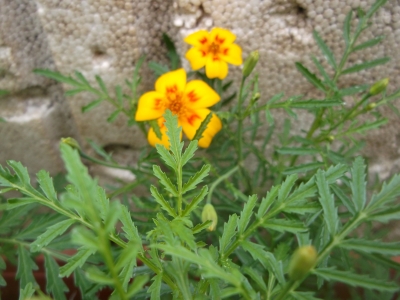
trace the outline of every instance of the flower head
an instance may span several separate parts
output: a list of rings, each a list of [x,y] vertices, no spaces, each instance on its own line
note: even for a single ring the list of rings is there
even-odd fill
[[[205,30],[200,30],[191,34],[183,40],[194,47],[188,50],[185,56],[189,61],[193,70],[198,70],[205,66],[206,76],[209,78],[217,78],[224,79],[228,73],[228,63],[235,65],[242,65],[242,50],[238,45],[233,43],[237,37],[233,33],[228,30],[220,28],[213,28],[210,33]]]
[[[162,136],[160,140],[151,127],[148,133],[148,140],[151,145],[162,144],[169,148],[169,143],[166,134],[166,129],[163,116],[164,112],[168,109],[174,114],[178,116],[178,123],[182,128],[184,133],[189,139],[193,139],[202,122],[211,111],[207,108],[220,101],[219,95],[204,82],[200,80],[194,80],[186,83],[186,73],[184,69],[177,69],[179,70],[169,72],[159,77],[155,84],[155,91],[147,92],[140,97],[135,118],[136,121],[142,121],[157,120]],[[199,142],[199,146],[206,148],[209,146],[214,135],[220,131],[222,124],[219,118],[214,113],[211,119]]]

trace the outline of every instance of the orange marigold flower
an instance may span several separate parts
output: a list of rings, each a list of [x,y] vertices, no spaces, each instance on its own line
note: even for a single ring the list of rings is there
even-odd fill
[[[186,73],[184,69],[177,69],[179,70],[169,72],[159,77],[155,84],[155,91],[147,92],[140,97],[135,118],[136,121],[147,121],[157,119],[162,135],[160,140],[151,127],[148,133],[148,140],[151,145],[162,144],[169,148],[168,138],[166,134],[165,120],[162,116],[167,108],[174,114],[178,116],[178,123],[182,128],[184,133],[189,139],[193,139],[202,122],[211,111],[207,108],[220,101],[220,96],[204,82],[200,80],[193,80],[187,83],[186,80]],[[213,113],[212,117],[198,144],[201,147],[208,148],[215,134],[219,132],[222,127],[220,119]]]
[[[193,70],[198,70],[205,66],[206,76],[209,78],[217,78],[224,79],[228,73],[228,63],[235,65],[242,65],[242,50],[238,45],[233,43],[237,37],[233,33],[228,30],[220,28],[213,28],[210,33],[205,30],[200,30],[189,35],[183,40],[194,47],[188,50],[185,56],[189,61]]]

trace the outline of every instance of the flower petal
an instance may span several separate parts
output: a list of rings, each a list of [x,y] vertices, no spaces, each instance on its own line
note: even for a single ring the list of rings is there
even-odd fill
[[[228,72],[228,66],[226,62],[222,60],[218,57],[208,57],[206,64],[206,76],[211,79],[212,78],[217,78],[223,79],[227,76]]]
[[[166,128],[165,123],[164,125],[165,119],[162,117],[157,120],[158,125],[159,125],[162,136],[161,139],[158,138],[155,132],[151,126],[148,133],[148,140],[149,144],[155,147],[156,144],[160,144],[164,145],[168,150],[169,148],[169,142],[168,138],[166,134]]]
[[[192,69],[194,70],[198,70],[203,67],[205,66],[207,58],[207,53],[204,51],[194,47],[193,47],[187,51],[185,57],[190,63]]]
[[[183,92],[184,89],[186,84],[186,74],[185,70],[182,68],[177,70],[166,73],[160,76],[157,80],[155,84],[155,87],[156,91],[165,95],[171,90],[173,90],[176,92]]]
[[[136,112],[135,119],[137,121],[143,121],[156,119],[162,116],[165,110],[165,108],[163,104],[165,100],[165,95],[154,91],[145,93],[141,96],[138,102],[138,108]]]
[[[222,50],[220,53],[220,58],[228,63],[235,65],[240,65],[243,63],[242,58],[242,49],[236,44],[232,44],[222,48]]]
[[[191,140],[195,135],[197,130],[200,126],[203,121],[211,111],[205,108],[206,109],[199,109],[191,112],[184,117],[179,118],[182,125],[183,130],[187,137]],[[199,146],[205,148],[209,147],[213,137],[220,131],[222,127],[222,123],[218,117],[214,113],[206,129],[203,133],[202,137],[199,141]]]
[[[224,46],[232,44],[235,41],[236,37],[233,33],[226,29],[220,28],[213,28],[210,33],[210,37],[211,41],[220,45],[224,45]]]
[[[190,108],[195,110],[201,108],[206,108],[212,106],[220,101],[220,96],[208,85],[204,81],[200,80],[193,80],[188,82],[185,89],[183,96],[183,100],[186,107]]]
[[[199,48],[209,44],[210,40],[210,36],[208,32],[205,30],[199,30],[187,36],[184,40],[187,43],[191,45]]]

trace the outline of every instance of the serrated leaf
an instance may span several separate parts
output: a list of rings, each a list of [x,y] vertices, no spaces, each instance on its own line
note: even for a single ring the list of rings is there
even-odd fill
[[[156,149],[158,153],[164,162],[173,169],[175,170],[177,168],[177,164],[175,159],[168,149],[164,147],[164,146],[160,144],[156,144]]]
[[[237,220],[238,219],[236,214],[234,214],[229,216],[229,218],[228,222],[224,224],[224,228],[222,236],[219,240],[220,249],[220,253],[224,253],[228,246],[230,242],[236,234]]]
[[[299,72],[313,85],[319,89],[323,91],[327,90],[323,83],[315,74],[310,72],[307,68],[300,63],[296,61],[295,65]]]
[[[178,192],[175,185],[173,184],[167,175],[163,172],[162,171],[160,167],[156,165],[153,165],[153,172],[156,177],[160,180],[160,182],[166,190],[172,194],[173,195],[171,196],[178,197]]]
[[[65,91],[64,94],[67,97],[73,96],[77,94],[88,90],[88,89],[85,85],[85,87],[78,88],[70,90]]]
[[[187,216],[193,211],[204,198],[207,194],[208,192],[208,188],[207,186],[203,186],[202,190],[201,190],[185,208],[185,209],[182,214],[182,217]]]
[[[147,291],[147,293],[150,293],[151,300],[156,300],[160,299],[160,292],[162,280],[162,273],[160,273],[158,274],[152,278],[153,282],[149,287]]]
[[[37,285],[36,281],[33,275],[33,270],[37,270],[39,268],[38,267],[35,263],[31,257],[29,252],[20,244],[18,247],[18,265],[17,272],[15,278],[20,280],[20,287],[24,287],[29,283],[30,283],[34,286],[38,286]]]
[[[108,233],[110,233],[113,231],[118,220],[120,218],[122,205],[117,201],[113,201],[110,206],[108,210],[109,211],[104,212],[107,214],[104,220],[104,226],[103,230]]]
[[[35,292],[35,290],[31,282],[30,282],[23,288],[24,289],[20,288],[19,300],[24,300],[31,299]]]
[[[368,253],[375,253],[394,256],[400,255],[400,243],[398,242],[386,243],[381,241],[377,241],[357,239],[349,239],[342,241],[339,245],[339,247],[351,250],[360,251]]]
[[[177,116],[172,114],[171,110],[166,110],[165,114],[164,115],[165,121],[165,125],[167,129],[166,133],[169,139],[170,145],[170,149],[174,155],[174,156],[176,160],[180,160],[183,146],[183,142],[180,142],[181,128],[182,127],[178,127],[178,120]]]
[[[75,220],[73,220],[69,219],[58,223],[54,225],[49,227],[46,232],[40,235],[30,246],[30,251],[32,252],[36,252],[40,251],[43,247],[47,246],[50,242],[58,236],[63,234],[74,222],[75,224]]]
[[[171,63],[171,70],[175,70],[179,67],[180,57],[177,52],[176,49],[176,48],[172,40],[167,34],[163,33],[163,40],[167,48],[168,52],[169,53],[167,53]]]
[[[16,208],[22,206],[38,202],[36,198],[29,198],[25,197],[23,198],[11,198],[7,200],[6,210],[11,210]]]
[[[310,213],[314,213],[320,210],[322,208],[321,207],[318,203],[312,202],[306,203],[308,202],[300,204],[295,203],[294,205],[286,205],[283,211],[290,213],[303,214]]]
[[[150,191],[151,193],[154,198],[159,205],[160,203],[161,208],[168,212],[171,216],[175,218],[176,216],[176,214],[174,210],[170,205],[158,191],[156,187],[152,185],[151,184]]]
[[[168,67],[164,65],[162,65],[153,61],[152,61],[148,63],[148,67],[154,72],[157,77],[158,77],[170,71]]]
[[[133,275],[134,269],[136,266],[136,254],[134,259],[127,261],[120,273],[119,276],[120,280],[122,283],[124,290],[127,291],[128,285]]]
[[[328,46],[327,46],[323,40],[316,31],[313,31],[313,36],[316,42],[322,53],[325,57],[330,65],[332,66],[335,71],[337,67],[335,59],[332,52]]]
[[[200,171],[199,171],[188,180],[184,185],[182,189],[182,194],[184,194],[189,191],[195,188],[196,188],[197,185],[202,182],[205,177],[208,176],[209,171],[210,169],[210,165],[203,165]]]
[[[59,82],[65,83],[70,85],[78,87],[82,85],[77,81],[74,79],[70,77],[64,76],[58,72],[47,70],[49,69],[35,69],[33,72],[36,74],[38,74],[55,80]]]
[[[158,139],[162,140],[162,133],[160,129],[160,127],[157,120],[149,120],[148,122],[151,127],[156,135]]]
[[[203,134],[207,128],[207,127],[210,122],[212,117],[213,117],[213,113],[211,111],[202,122],[196,132],[192,140],[200,140],[202,138]]]
[[[330,186],[332,190],[335,194],[341,201],[352,215],[355,215],[356,212],[353,203],[340,187],[339,187],[335,184],[334,184]]]
[[[138,231],[132,220],[131,216],[126,206],[122,206],[122,212],[121,210],[120,220],[123,224],[122,229],[126,234],[128,239],[131,241],[136,241],[137,243],[141,243],[141,239],[139,235]]]
[[[386,281],[381,281],[375,278],[369,278],[369,277],[356,274],[349,272],[340,271],[332,269],[324,269],[320,268],[313,271],[316,275],[320,276],[327,280],[339,281],[352,286],[357,286],[362,287],[368,289],[374,289],[384,291],[394,292],[399,290],[399,286],[395,283],[391,283]]]
[[[194,140],[192,141],[191,141],[186,149],[183,154],[182,157],[181,163],[182,167],[193,157],[195,152],[198,148],[198,141]]]
[[[89,82],[87,80],[82,73],[78,71],[74,71],[75,76],[79,79],[77,80],[80,80],[80,82],[87,86],[90,86]]]
[[[293,291],[289,294],[293,297],[294,300],[322,300],[322,299],[314,297],[313,294],[315,293],[311,292],[305,292]]]
[[[400,174],[396,174],[398,175],[393,176],[389,183],[384,182],[381,190],[378,194],[374,194],[371,199],[370,204],[369,202],[368,207],[372,207],[373,208],[377,207],[381,207],[383,204],[392,202],[394,200],[400,195]]]
[[[62,300],[67,298],[66,297],[65,293],[69,291],[68,287],[66,285],[63,280],[59,277],[59,267],[55,260],[48,254],[46,252],[45,257],[46,280],[46,289],[47,293],[51,293],[54,299],[58,299]]]
[[[87,269],[86,275],[88,278],[89,279],[95,282],[106,285],[112,285],[114,284],[114,280],[106,274],[100,270],[96,267],[92,266]]]
[[[337,164],[337,165],[329,167],[328,170],[325,171],[325,179],[327,180],[328,184],[332,184],[332,183],[336,182],[336,180],[343,176],[344,173],[347,172],[348,169],[346,165],[342,164]]]
[[[98,240],[96,236],[90,230],[85,227],[74,227],[72,231],[72,242],[79,245],[96,250],[99,248]]]
[[[267,287],[264,281],[262,274],[260,273],[255,269],[248,267],[244,267],[243,269],[243,273],[248,275],[258,286],[258,287],[262,289],[260,290],[267,291]]]
[[[277,203],[281,204],[282,203],[286,200],[290,192],[295,185],[295,181],[296,182],[298,177],[297,176],[296,174],[292,174],[294,175],[287,176],[285,180],[282,184],[279,190],[278,195],[278,199]]]
[[[310,148],[305,148],[287,147],[284,147],[277,149],[277,152],[281,154],[296,155],[314,155],[319,153],[320,152],[316,149]]]
[[[253,195],[248,198],[248,199],[241,213],[238,224],[238,230],[239,234],[243,234],[247,227],[250,221],[251,217],[253,213],[253,210],[255,206],[257,201],[257,195]]]
[[[257,214],[258,219],[259,218],[262,218],[268,210],[269,208],[275,200],[278,195],[279,189],[280,189],[280,185],[276,186],[273,186],[269,192],[267,194],[261,201]]]
[[[60,276],[63,277],[69,277],[72,272],[77,268],[82,266],[86,261],[95,251],[94,249],[82,247],[78,251],[74,256],[72,256],[64,266],[60,267]]]
[[[24,187],[31,187],[30,183],[30,179],[29,174],[26,167],[24,167],[20,162],[12,161],[14,160],[10,160],[7,162],[10,167],[12,167],[17,176],[21,183]]]
[[[199,233],[200,232],[206,229],[210,226],[212,222],[211,220],[208,220],[203,223],[200,223],[198,224],[194,227],[192,229],[193,234]]]
[[[81,107],[81,112],[84,113],[89,111],[96,107],[102,102],[103,102],[103,99],[99,99],[94,101],[93,101],[84,106]]]
[[[318,187],[319,195],[320,195],[319,200],[323,209],[324,213],[324,219],[329,233],[332,237],[336,232],[338,220],[337,209],[335,208],[335,204],[333,196],[330,192],[329,186],[325,176],[325,173],[321,170],[319,170],[316,175],[316,182]]]
[[[399,207],[394,209],[392,208],[390,208],[373,214],[368,217],[369,220],[377,221],[379,222],[386,223],[392,220],[396,220],[400,219],[400,209]]]
[[[363,63],[354,65],[342,71],[342,75],[347,74],[358,72],[362,70],[363,70],[375,67],[380,65],[385,64],[390,61],[390,58],[388,57],[385,57],[381,58]]]
[[[54,187],[53,181],[48,172],[42,170],[37,173],[38,184],[39,182],[40,187],[48,199],[49,199],[54,202],[57,202],[57,194]]]
[[[356,212],[359,212],[363,210],[366,203],[366,191],[365,172],[365,168],[364,161],[360,156],[355,159],[351,170],[352,180],[350,184],[353,196],[353,201],[355,208]]]
[[[127,297],[129,298],[133,296],[139,292],[148,281],[149,280],[149,276],[147,275],[139,275],[141,276],[136,276],[132,283],[128,288],[127,293]]]
[[[286,169],[281,173],[284,175],[291,175],[299,173],[302,173],[317,169],[324,166],[324,163],[320,162],[314,162],[312,163],[308,163],[299,165],[294,167],[290,167]]]
[[[269,220],[268,220],[263,223],[263,227],[281,232],[291,232],[293,233],[304,232],[308,230],[304,225],[302,222],[290,220],[280,219],[271,219]]]

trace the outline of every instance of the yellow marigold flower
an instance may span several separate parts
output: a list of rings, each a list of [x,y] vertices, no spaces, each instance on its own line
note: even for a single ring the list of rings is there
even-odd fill
[[[210,112],[208,108],[220,101],[219,95],[204,82],[200,80],[193,80],[187,83],[186,80],[186,73],[184,69],[177,69],[179,70],[169,72],[159,77],[155,84],[155,91],[147,92],[140,97],[135,118],[136,121],[147,121],[157,119],[162,135],[160,140],[151,127],[148,133],[148,140],[151,145],[162,144],[169,148],[168,138],[166,134],[165,120],[162,116],[167,108],[174,114],[178,116],[178,123],[182,128],[184,133],[189,139],[193,139],[198,128]],[[214,113],[211,119],[199,142],[199,146],[205,148],[209,147],[213,137],[221,130],[222,124],[219,118]]]
[[[228,63],[235,65],[242,65],[242,50],[238,45],[233,43],[237,37],[233,33],[228,30],[220,28],[213,28],[210,33],[205,30],[200,30],[189,35],[183,40],[194,47],[188,50],[185,56],[189,61],[193,70],[198,70],[205,66],[206,76],[209,78],[217,78],[224,79],[228,73]]]

